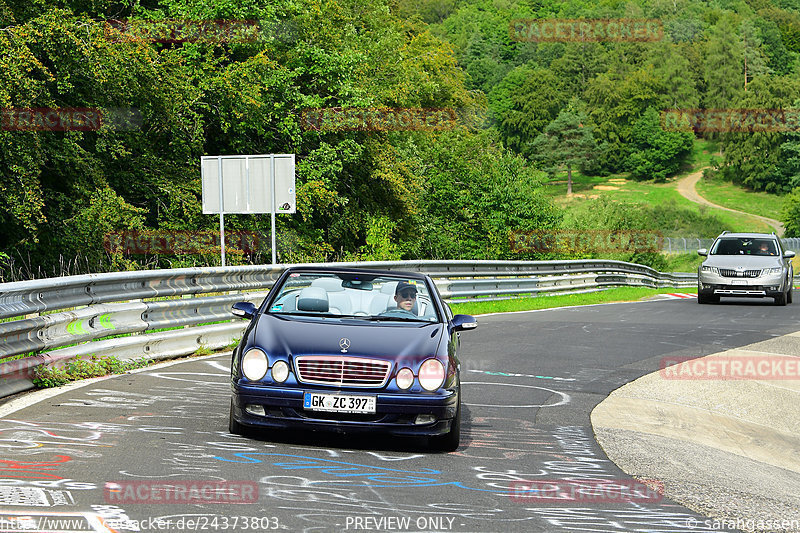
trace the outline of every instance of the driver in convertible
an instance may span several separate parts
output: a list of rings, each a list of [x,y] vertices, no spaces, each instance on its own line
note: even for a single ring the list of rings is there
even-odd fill
[[[406,281],[402,281],[397,284],[395,292],[394,299],[397,304],[397,308],[389,309],[380,315],[387,316],[391,316],[415,318],[419,318],[412,310],[416,302],[417,292],[416,286]]]

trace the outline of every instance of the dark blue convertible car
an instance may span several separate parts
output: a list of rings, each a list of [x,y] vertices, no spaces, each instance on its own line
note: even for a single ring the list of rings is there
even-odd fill
[[[241,434],[251,429],[292,428],[348,432],[379,431],[395,435],[427,436],[431,448],[448,451],[457,449],[460,437],[460,388],[458,351],[460,331],[478,326],[470,315],[452,315],[429,276],[412,273],[321,267],[291,267],[282,274],[259,309],[247,302],[233,305],[233,314],[252,320],[232,356],[232,395],[229,425],[230,433]]]

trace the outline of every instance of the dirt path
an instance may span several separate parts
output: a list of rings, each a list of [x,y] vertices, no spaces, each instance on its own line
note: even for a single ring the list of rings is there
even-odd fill
[[[747,215],[760,220],[774,228],[778,236],[783,236],[784,232],[783,224],[779,221],[766,217],[732,209],[715,204],[707,200],[698,194],[695,187],[702,176],[703,168],[677,181],[677,190],[682,196],[695,203],[711,207],[716,209],[720,209],[735,213]]]

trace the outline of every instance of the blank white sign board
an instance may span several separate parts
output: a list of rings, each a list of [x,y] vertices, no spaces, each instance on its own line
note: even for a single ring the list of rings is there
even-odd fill
[[[201,161],[203,214],[256,214],[273,212],[273,203],[272,198],[273,184],[270,179],[274,165],[275,213],[296,213],[295,190],[295,154],[270,154],[266,155],[202,156]]]

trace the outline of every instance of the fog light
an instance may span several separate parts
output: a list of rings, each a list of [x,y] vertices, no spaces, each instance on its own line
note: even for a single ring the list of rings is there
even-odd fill
[[[426,414],[417,415],[415,419],[414,424],[419,425],[428,424],[432,423],[436,421],[436,417],[432,415]]]
[[[253,405],[251,404],[246,406],[245,411],[250,414],[255,415],[261,416],[265,416],[265,411],[263,406],[261,405]]]

